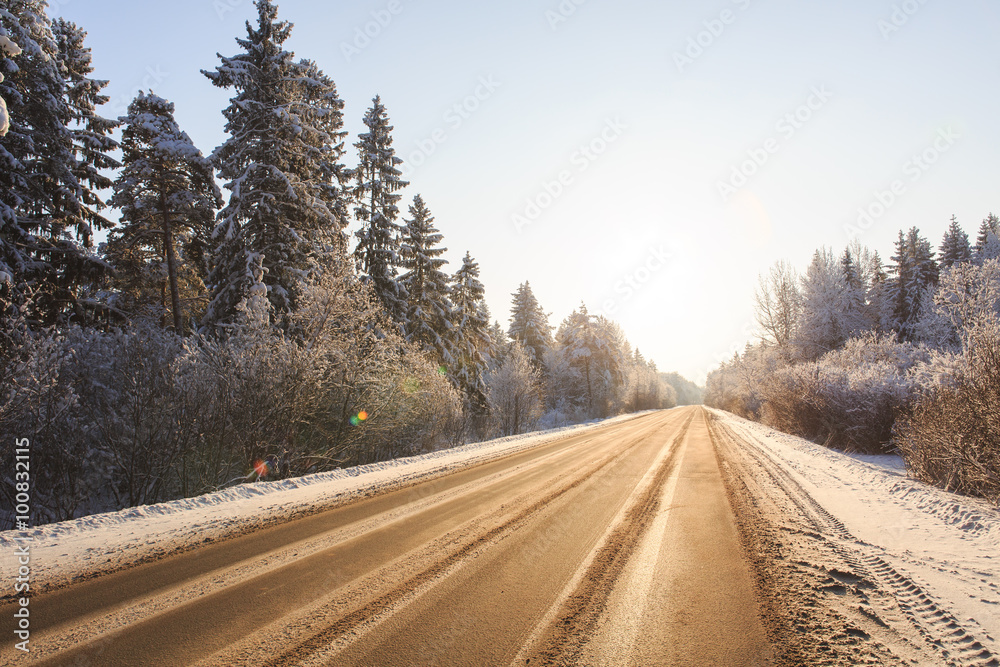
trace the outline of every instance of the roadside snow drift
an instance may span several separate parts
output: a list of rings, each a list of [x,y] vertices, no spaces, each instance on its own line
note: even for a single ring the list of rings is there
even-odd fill
[[[745,450],[768,469],[777,469],[808,496],[805,504],[816,502],[816,514],[829,517],[819,524],[829,526],[826,537],[845,552],[859,555],[858,562],[900,602],[926,639],[950,652],[946,664],[997,664],[975,661],[982,653],[978,648],[961,657],[962,649],[948,644],[977,641],[994,656],[1000,654],[1000,534],[1000,509],[985,501],[956,495],[908,478],[900,457],[847,455],[715,409],[711,412],[744,443]]]

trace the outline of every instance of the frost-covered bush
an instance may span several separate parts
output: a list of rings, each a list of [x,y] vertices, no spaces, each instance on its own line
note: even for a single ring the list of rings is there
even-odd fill
[[[725,410],[749,419],[759,420],[763,403],[763,393],[767,384],[771,382],[779,370],[788,366],[789,362],[781,348],[760,344],[755,346],[748,346],[743,355],[734,355],[733,359],[708,375],[704,400],[707,405]]]
[[[22,439],[27,439],[30,448],[29,471],[32,482],[31,523],[44,523],[71,517],[78,511],[91,507],[91,492],[101,483],[102,457],[89,440],[89,429],[76,391],[65,370],[73,357],[62,336],[52,330],[33,331],[27,327],[19,312],[11,308],[12,315],[0,327],[0,431],[3,435],[0,452],[6,462],[0,485],[0,496],[3,500],[3,512],[0,516],[0,529],[12,528],[15,490],[14,450]]]
[[[253,292],[242,306],[244,317],[223,336],[181,337],[163,329],[157,318],[133,321],[127,328],[102,330],[67,327],[63,331],[33,330],[20,318],[6,318],[0,331],[0,430],[5,435],[2,453],[11,461],[17,437],[31,442],[34,524],[194,495],[250,479],[254,462],[288,451],[289,474],[301,474],[397,457],[452,444],[462,417],[461,396],[438,366],[380,322],[369,295],[360,285],[329,279],[306,287],[291,335],[269,324],[268,301]],[[4,509],[13,507],[13,468],[9,468],[3,486]],[[11,527],[10,511],[0,517],[0,528]]]
[[[912,473],[919,478],[957,492],[984,496],[1000,502],[1000,260],[986,259],[980,263],[957,264],[943,274],[935,300],[939,316],[951,324],[960,343],[961,353],[940,353],[927,364],[915,369],[922,389],[922,397],[911,413],[897,423],[895,439]]]
[[[527,432],[537,424],[543,413],[544,403],[542,395],[540,373],[533,367],[523,346],[515,343],[502,363],[488,371],[485,378],[487,402],[495,433],[500,436],[507,436]]]
[[[908,468],[914,476],[952,491],[989,498],[994,502],[1000,502],[1000,323],[991,322],[964,329],[963,336],[967,346],[964,367],[947,376],[949,380],[932,387],[909,414],[898,422],[895,432],[895,441],[906,461]]]
[[[153,322],[139,320],[127,329],[104,331],[76,328],[68,330],[65,342],[71,360],[63,368],[76,391],[87,424],[86,433],[90,446],[100,453],[106,484],[91,492],[117,509],[175,498],[178,492],[176,475],[172,474],[176,461],[190,444],[191,425],[179,403],[172,364],[182,348],[182,340]]]
[[[842,349],[827,354],[815,362],[800,364],[782,369],[773,375],[763,387],[761,421],[781,430],[841,448],[858,451],[879,452],[887,449],[891,440],[893,423],[898,413],[909,406],[917,392],[917,386],[910,371],[917,363],[929,361],[927,349],[896,341],[894,336],[884,337],[869,334],[849,341]]]

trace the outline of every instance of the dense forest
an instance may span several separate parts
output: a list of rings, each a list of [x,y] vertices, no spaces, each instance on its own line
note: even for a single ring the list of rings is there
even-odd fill
[[[0,9],[0,166],[0,430],[4,457],[21,437],[31,442],[35,524],[198,494],[237,483],[372,462],[486,438],[624,413],[701,400],[697,388],[678,376],[662,374],[630,344],[617,324],[581,306],[555,327],[525,281],[512,297],[509,327],[502,327],[487,310],[479,265],[469,252],[451,273],[430,201],[407,195],[388,111],[377,95],[364,115],[365,130],[351,143],[343,127],[345,106],[332,79],[319,66],[284,49],[293,27],[269,0],[256,0],[257,18],[236,41],[239,51],[202,72],[212,84],[233,93],[224,113],[226,140],[206,156],[177,124],[173,104],[150,91],[137,94],[122,118],[101,117],[106,81],[96,80],[83,28],[47,14],[45,0],[13,0]],[[2,492],[10,501],[14,486],[7,471]]]
[[[786,262],[778,262],[760,281],[754,301],[761,339],[708,376],[705,403],[828,445],[856,452],[900,452],[911,474],[947,489],[1000,501],[1000,218],[991,214],[982,221],[974,244],[954,216],[937,250],[916,228],[900,232],[887,266],[878,254],[854,242],[839,255],[826,248],[816,251],[803,276]]]

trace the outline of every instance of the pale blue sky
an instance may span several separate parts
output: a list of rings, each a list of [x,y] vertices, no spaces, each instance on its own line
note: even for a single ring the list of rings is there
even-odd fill
[[[898,179],[902,195],[863,233],[862,241],[888,258],[897,229],[917,225],[936,245],[953,213],[973,236],[983,216],[1000,208],[997,196],[1000,92],[1000,7],[995,0],[850,0],[835,2],[776,0],[652,1],[563,0],[574,12],[552,27],[559,0],[509,0],[503,3],[413,0],[326,3],[282,0],[279,14],[296,25],[288,47],[317,62],[338,83],[353,144],[372,95],[381,94],[394,125],[396,151],[406,160],[411,185],[403,196],[424,195],[456,263],[467,249],[480,261],[492,314],[506,324],[511,293],[527,279],[555,325],[583,300],[596,313],[609,305],[632,341],[665,370],[677,370],[701,383],[706,371],[748,339],[755,278],[779,258],[803,267],[821,244],[840,250],[849,240],[845,228]],[[216,52],[233,55],[245,20],[255,14],[250,0],[179,0],[157,3],[116,0],[60,0],[50,8],[88,30],[98,76],[110,79],[111,116],[121,112],[137,88],[149,88],[176,103],[178,120],[206,154],[223,140],[221,110],[229,99],[198,72],[217,66]],[[347,58],[342,47],[389,5],[398,10],[361,51]],[[718,189],[751,154],[768,158],[726,202]],[[675,56],[700,37],[705,47],[680,69]],[[925,152],[935,163],[922,168],[910,159]],[[513,216],[539,213],[519,229]],[[477,93],[462,114],[452,108]],[[903,25],[888,33],[893,15]],[[594,142],[590,157],[578,149]],[[799,112],[794,125],[783,118]]]

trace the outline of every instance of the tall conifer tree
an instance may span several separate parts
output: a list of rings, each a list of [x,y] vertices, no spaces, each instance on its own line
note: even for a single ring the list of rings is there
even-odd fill
[[[388,115],[380,97],[376,95],[364,118],[364,124],[369,130],[361,135],[355,145],[359,152],[359,165],[355,171],[356,179],[354,193],[357,204],[355,214],[362,227],[357,233],[358,242],[354,254],[363,280],[370,284],[390,317],[401,326],[405,322],[407,308],[405,291],[398,281],[400,227],[397,221],[399,214],[397,204],[402,197],[398,192],[409,184],[401,179],[401,171],[397,168],[403,161],[395,155]]]
[[[247,37],[236,41],[245,51],[233,57],[223,57],[216,71],[203,73],[218,87],[236,90],[230,105],[224,112],[229,137],[211,156],[231,195],[227,205],[220,213],[214,234],[216,246],[210,278],[213,296],[204,322],[209,325],[228,325],[236,315],[236,307],[256,282],[252,269],[259,261],[275,317],[280,318],[294,309],[303,283],[319,270],[324,253],[343,252],[343,230],[346,223],[345,204],[340,181],[348,176],[340,163],[342,148],[342,105],[332,81],[310,61],[294,61],[294,54],[282,47],[292,31],[292,24],[277,19],[277,6],[268,0],[257,0],[258,19],[256,26],[246,23]]]
[[[411,219],[406,221],[400,246],[401,264],[406,271],[400,278],[399,283],[407,296],[405,316],[403,325],[406,338],[432,354],[449,368],[454,361],[450,346],[452,321],[452,307],[449,297],[449,277],[442,269],[448,262],[441,257],[447,249],[440,246],[443,237],[434,226],[434,219],[421,196],[417,195],[409,209]]]
[[[945,233],[940,248],[940,263],[942,267],[950,267],[958,263],[972,261],[972,252],[967,234],[958,223],[957,218],[953,215],[950,221],[949,227]]]
[[[11,0],[0,7],[4,49],[0,50],[0,94],[10,114],[10,128],[0,140],[0,272],[11,300],[25,305],[29,319],[45,324],[71,318],[84,319],[93,301],[81,298],[84,288],[105,276],[109,267],[92,252],[94,233],[112,224],[99,214],[105,203],[96,192],[111,183],[101,170],[118,165],[107,153],[116,145],[107,135],[116,123],[99,117],[94,109],[106,99],[100,92],[107,83],[87,78],[92,70],[89,50],[83,47],[84,33],[71,23],[58,22],[55,27],[46,14],[45,0]]]
[[[192,310],[182,308],[180,283],[185,280],[196,293],[186,296],[200,296],[205,276],[197,260],[210,238],[216,209],[222,206],[221,195],[215,183],[212,165],[193,144],[187,134],[181,131],[174,118],[174,105],[153,94],[140,93],[129,106],[122,137],[124,168],[114,184],[113,204],[122,211],[122,225],[111,233],[107,255],[124,276],[133,276],[138,283],[134,287],[140,294],[161,291],[164,310],[170,312],[175,332],[184,333],[184,315]],[[185,248],[192,248],[194,252],[184,253]]]
[[[986,260],[1000,257],[1000,217],[991,213],[982,222],[979,231],[976,244],[974,250],[974,258],[977,263],[981,264]]]
[[[545,352],[552,347],[552,328],[549,324],[547,315],[541,307],[533,293],[528,282],[524,282],[513,295],[511,311],[511,324],[508,332],[511,339],[522,344],[536,367],[540,367],[543,363]]]
[[[452,276],[451,297],[453,312],[452,346],[455,367],[453,375],[471,403],[479,409],[485,409],[485,390],[484,377],[491,357],[494,344],[490,332],[490,314],[485,302],[485,290],[480,278],[480,265],[466,251],[461,268]]]

